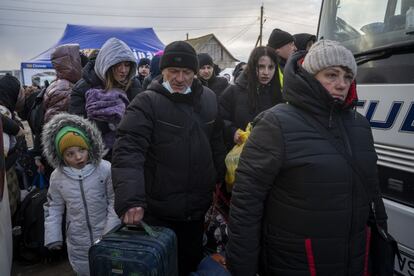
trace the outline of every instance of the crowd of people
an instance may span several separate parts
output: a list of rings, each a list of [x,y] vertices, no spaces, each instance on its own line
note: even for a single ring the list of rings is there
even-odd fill
[[[370,231],[367,225],[370,214],[369,203],[375,202],[377,221],[386,229],[387,218],[379,189],[376,165],[377,158],[369,124],[365,118],[355,111],[357,96],[355,82],[357,66],[352,53],[337,42],[326,40],[317,41],[312,34],[292,34],[274,28],[266,45],[253,49],[247,62],[240,62],[233,72],[234,82],[217,75],[213,58],[208,53],[198,53],[186,41],[174,41],[152,57],[137,60],[127,44],[116,38],[107,40],[96,55],[86,57],[80,53],[79,45],[61,45],[50,55],[57,79],[43,89],[23,88],[17,79],[8,75],[0,79],[1,145],[0,210],[0,275],[9,275],[12,261],[12,218],[18,210],[20,185],[16,177],[18,154],[24,147],[25,130],[19,119],[28,120],[34,139],[34,146],[30,151],[38,172],[48,179],[47,201],[44,205],[44,246],[50,250],[67,249],[70,264],[77,275],[89,275],[88,251],[95,241],[122,222],[128,225],[144,221],[150,225],[169,227],[177,236],[177,255],[179,275],[188,275],[196,270],[206,251],[222,253],[219,266],[232,275],[368,275]],[[220,192],[229,205],[224,220],[225,245],[218,246],[217,235],[206,236],[206,228],[216,217],[205,217]],[[240,156],[233,190],[223,189],[226,169],[224,161],[227,153],[236,145],[242,145],[241,133],[250,122],[252,130]],[[344,158],[344,154],[351,156],[352,165]],[[362,172],[363,178],[353,169],[355,165]]]

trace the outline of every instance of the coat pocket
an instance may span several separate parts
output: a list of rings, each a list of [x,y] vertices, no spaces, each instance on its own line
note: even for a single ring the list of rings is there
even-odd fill
[[[265,251],[268,264],[272,275],[274,274],[278,275],[284,271],[304,271],[308,270],[308,261],[306,251],[304,246],[305,242],[303,238],[290,238],[270,236],[266,240],[265,247]]]
[[[168,147],[177,142],[180,138],[184,132],[184,126],[182,126],[174,122],[169,122],[162,120],[157,119],[155,126],[153,137],[153,141],[155,145],[163,147],[166,146]]]
[[[157,119],[157,121],[160,125],[168,128],[169,127],[173,129],[183,129],[183,126],[177,125],[179,124],[172,123]]]

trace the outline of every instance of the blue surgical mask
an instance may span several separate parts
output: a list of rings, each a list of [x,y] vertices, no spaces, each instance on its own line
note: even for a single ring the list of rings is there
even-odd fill
[[[164,87],[165,88],[172,94],[173,93],[179,93],[174,91],[173,90],[169,82],[170,81],[164,81],[162,84]],[[187,87],[185,91],[181,94],[187,94],[191,93],[191,87]]]

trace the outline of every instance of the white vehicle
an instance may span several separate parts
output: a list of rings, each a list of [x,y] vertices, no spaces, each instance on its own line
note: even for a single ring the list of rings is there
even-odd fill
[[[358,109],[370,122],[373,131],[375,146],[379,158],[378,165],[381,189],[389,218],[389,231],[398,241],[402,259],[401,263],[396,259],[395,270],[397,275],[414,276],[414,270],[414,0],[323,0],[320,15],[318,30],[318,39],[328,39],[340,41],[346,47],[352,51],[356,58],[358,65],[357,83],[359,100]]]
[[[226,68],[222,70],[219,74],[219,76],[225,77],[227,78],[229,82],[233,83],[233,75],[232,75],[234,68]]]

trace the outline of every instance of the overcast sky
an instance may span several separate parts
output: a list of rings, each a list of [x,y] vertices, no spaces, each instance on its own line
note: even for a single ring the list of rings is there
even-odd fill
[[[280,28],[293,34],[303,32],[316,33],[321,0],[211,0],[207,1],[187,0],[88,0],[0,0],[0,70],[9,69],[20,69],[20,61],[26,61],[36,56],[50,47],[60,39],[67,24],[78,24],[102,26],[133,27],[153,27],[160,40],[166,45],[175,40],[185,40],[187,32],[191,38],[213,33],[237,59],[246,61],[259,35],[259,25],[260,7],[263,2],[265,20],[263,32],[263,44],[266,44],[272,28]]]

